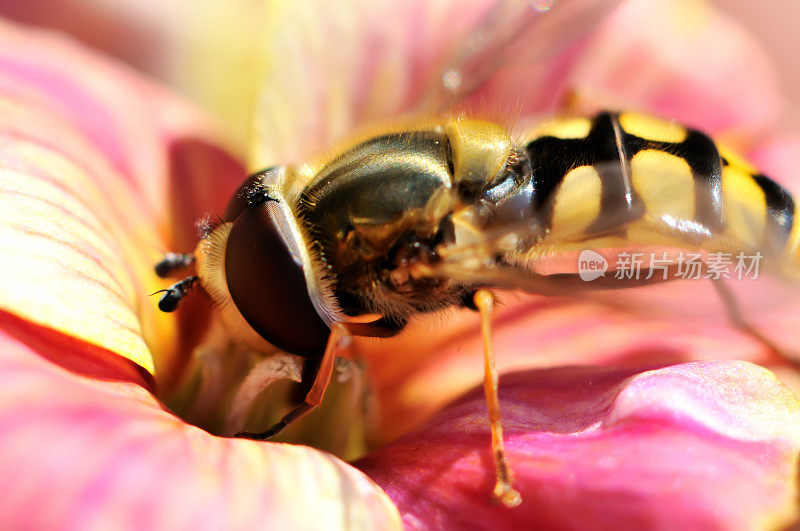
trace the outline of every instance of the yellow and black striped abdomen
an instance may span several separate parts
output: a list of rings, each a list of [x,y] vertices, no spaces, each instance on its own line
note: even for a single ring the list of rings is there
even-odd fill
[[[754,247],[765,246],[765,250],[774,254],[782,252],[793,261],[799,260],[797,253],[800,234],[800,223],[795,223],[797,205],[790,193],[781,186],[735,155],[721,148],[723,168],[722,178],[725,212],[726,234]]]
[[[620,244],[631,246],[665,245],[713,250],[758,250],[770,255],[795,254],[800,240],[800,229],[794,226],[795,202],[786,190],[737,157],[720,148],[705,134],[678,124],[635,113],[602,113],[592,118],[568,118],[542,125],[527,139],[526,148],[531,160],[535,190],[535,207],[539,221],[549,230],[545,243],[554,246],[611,239]]]

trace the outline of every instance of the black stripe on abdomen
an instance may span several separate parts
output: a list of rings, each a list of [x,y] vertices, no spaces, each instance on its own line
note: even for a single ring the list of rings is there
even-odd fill
[[[768,230],[770,235],[774,235],[775,239],[774,244],[782,246],[787,241],[792,230],[795,206],[793,197],[787,190],[777,183],[764,175],[763,174],[753,175],[753,179],[763,192],[765,197],[768,214]]]
[[[586,230],[587,235],[610,231],[641,216],[643,212],[643,206],[633,190],[622,165],[628,161],[620,155],[614,123],[616,116],[605,112],[594,116],[589,134],[583,138],[559,138],[551,136],[544,136],[533,140],[526,147],[532,166],[534,189],[534,209],[541,223],[547,227],[551,226],[555,192],[567,174],[575,168],[592,165],[600,175],[602,185],[600,215]]]
[[[683,141],[674,143],[670,142],[649,140],[624,132],[623,139],[627,157],[631,158],[641,151],[651,149],[667,153],[684,159],[688,164],[691,170],[695,185],[695,212],[692,220],[706,227],[711,234],[718,233],[723,230],[722,181],[721,177],[722,169],[722,164],[719,152],[713,140],[701,132],[687,128],[687,135]]]

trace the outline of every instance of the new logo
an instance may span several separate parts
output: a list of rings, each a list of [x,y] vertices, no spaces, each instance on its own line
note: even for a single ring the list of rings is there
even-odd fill
[[[591,250],[582,250],[579,256],[578,273],[580,278],[584,281],[591,281],[603,276],[604,276],[608,268],[608,262],[603,256],[596,252]]]

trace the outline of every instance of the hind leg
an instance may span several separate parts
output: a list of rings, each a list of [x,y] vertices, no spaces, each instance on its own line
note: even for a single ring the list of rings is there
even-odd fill
[[[736,328],[759,342],[774,354],[796,366],[800,366],[800,361],[795,357],[790,355],[768,337],[752,325],[745,317],[737,300],[735,295],[727,285],[720,279],[716,279],[711,282],[724,304],[728,319]]]

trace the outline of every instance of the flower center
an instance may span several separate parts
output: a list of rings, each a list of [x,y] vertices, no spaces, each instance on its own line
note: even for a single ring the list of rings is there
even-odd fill
[[[215,435],[231,436],[240,431],[264,432],[303,399],[300,381],[304,362],[303,358],[279,352],[266,355],[253,351],[250,347],[232,340],[216,321],[206,338],[194,351],[182,381],[174,390],[159,397],[182,419]],[[363,366],[349,360],[339,359],[332,379],[322,403],[318,408],[289,426],[269,440],[309,445],[332,453],[346,460],[355,459],[364,454],[367,448],[365,434],[372,402],[366,389]]]

